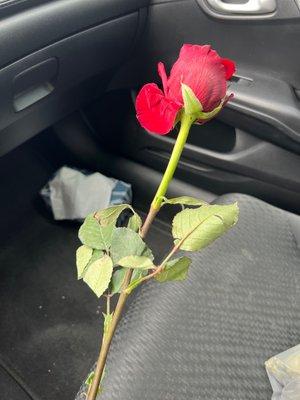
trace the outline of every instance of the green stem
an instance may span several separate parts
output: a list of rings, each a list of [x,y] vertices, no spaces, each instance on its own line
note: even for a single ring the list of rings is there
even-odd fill
[[[183,113],[181,120],[181,127],[168,165],[153,201],[145,222],[141,230],[140,234],[142,238],[145,238],[154,219],[161,206],[162,200],[166,193],[170,182],[172,179],[188,136],[190,128],[194,121],[194,118]],[[89,389],[87,400],[95,400],[105,365],[109,349],[119,320],[129,294],[126,289],[130,283],[133,270],[128,268],[123,284],[123,288],[118,300],[110,326],[106,335],[103,340],[92,383]],[[177,251],[176,246],[164,262],[168,261],[169,257]]]
[[[159,210],[161,206],[162,200],[166,193],[169,185],[172,179],[180,158],[190,130],[190,128],[194,121],[194,118],[183,113],[181,120],[181,125],[179,133],[175,144],[167,167],[161,182],[159,186],[151,206],[154,210]]]

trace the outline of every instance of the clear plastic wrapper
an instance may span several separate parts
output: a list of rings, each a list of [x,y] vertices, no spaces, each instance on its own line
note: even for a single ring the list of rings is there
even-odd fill
[[[272,400],[300,400],[300,345],[298,345],[281,353],[271,358],[265,363],[266,369],[273,391]]]

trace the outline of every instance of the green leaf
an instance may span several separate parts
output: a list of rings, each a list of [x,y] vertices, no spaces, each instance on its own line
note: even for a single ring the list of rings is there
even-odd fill
[[[127,289],[124,291],[128,294],[132,294],[130,293],[138,286],[142,283],[142,279],[141,277],[131,281],[130,285],[128,285]]]
[[[166,264],[162,272],[158,274],[154,277],[157,281],[161,282],[172,281],[181,281],[185,279],[186,279],[189,267],[191,263],[191,259],[187,257],[182,257],[170,261]]]
[[[138,286],[142,283],[142,278],[146,276],[148,274],[148,270],[134,269],[133,272],[132,276],[131,281],[126,290],[127,293],[129,294]],[[125,267],[124,269],[126,270]]]
[[[142,239],[137,233],[132,230],[128,228],[116,228],[113,235],[111,246],[110,250],[114,264],[118,264],[119,260],[125,257],[134,255],[141,256],[146,251],[147,247],[145,243]],[[153,259],[153,255],[148,253],[148,257]]]
[[[95,370],[91,371],[86,379],[85,384],[89,387],[90,387],[93,381],[95,374]],[[103,371],[99,386],[97,391],[97,395],[98,395],[102,392],[103,388],[102,387],[102,383],[106,373],[106,366],[105,366]]]
[[[92,248],[92,255],[88,263],[82,271],[79,278],[77,279],[79,279],[83,278],[85,273],[91,264],[102,257],[103,257],[104,253],[102,250],[98,250],[94,249],[94,251]]]
[[[120,215],[124,210],[129,209],[131,210],[133,214],[132,216],[129,220],[128,228],[132,229],[133,230],[138,231],[142,224],[142,221],[138,214],[135,211],[131,205],[127,204],[122,204],[118,205],[112,206],[103,210],[98,211],[95,215],[95,217],[99,222],[101,226],[115,225]]]
[[[85,220],[79,230],[79,238],[84,245],[100,250],[104,250],[108,251],[110,246],[114,227],[113,225],[107,226],[101,226],[93,214],[90,214]]]
[[[121,268],[115,271],[114,270],[113,276],[111,282],[111,294],[121,293],[122,285],[123,284],[126,273],[129,270],[126,268]],[[148,271],[139,269],[134,269],[134,270],[132,274],[131,282],[132,282],[143,277],[147,275]]]
[[[168,204],[173,205],[178,205],[194,206],[198,206],[207,205],[208,203],[204,201],[197,199],[193,197],[185,196],[181,196],[179,197],[168,199],[164,197],[162,205]]]
[[[145,276],[148,274],[148,270],[134,269],[132,275],[131,282],[132,282]]]
[[[90,386],[93,380],[95,373],[94,371],[91,371],[86,379],[85,384],[89,386]]]
[[[87,266],[91,258],[93,253],[93,249],[85,245],[83,245],[79,247],[76,252],[76,259],[77,273],[78,279],[81,279],[86,266]]]
[[[111,294],[121,293],[122,285],[123,284],[127,269],[123,268],[121,268],[119,269],[114,271],[111,282]]]
[[[123,267],[128,268],[145,269],[147,270],[155,267],[151,259],[145,256],[141,256],[131,255],[133,256],[128,256],[124,257],[118,261],[118,264]]]
[[[150,258],[153,262],[154,258],[154,257],[151,249],[147,246],[146,246],[142,254],[140,255]]]
[[[106,335],[111,324],[113,317],[113,312],[108,314],[104,313],[103,312],[104,320],[104,328],[103,332],[104,336]]]
[[[136,213],[132,215],[129,220],[128,223],[127,227],[132,230],[136,232],[138,232],[140,229],[142,225],[142,221],[138,214],[136,214]]]
[[[95,218],[97,219],[101,226],[115,225],[117,220],[120,215],[125,209],[130,208],[131,210],[131,206],[127,204],[121,204],[119,205],[115,205],[99,211],[95,214]]]
[[[94,249],[93,252],[92,256],[87,266],[88,267],[94,262],[99,259],[103,257],[104,256],[104,252],[101,250]]]
[[[178,245],[181,241],[180,249],[188,251],[196,251],[202,249],[210,244],[234,225],[235,225],[238,219],[239,210],[237,204],[237,203],[229,205],[207,205],[194,209],[186,209],[177,214],[173,220],[173,224],[172,233],[175,240],[175,244]]]
[[[84,274],[83,279],[98,297],[100,297],[108,287],[112,276],[113,268],[113,263],[111,259],[108,255],[104,255],[103,257],[97,260],[90,264]]]
[[[191,88],[183,83],[181,85],[183,101],[184,101],[184,110],[187,115],[194,116],[196,120],[198,114],[202,112],[203,108],[201,103],[196,96]]]

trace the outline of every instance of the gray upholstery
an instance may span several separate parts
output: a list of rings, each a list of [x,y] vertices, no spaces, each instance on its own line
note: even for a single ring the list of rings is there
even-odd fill
[[[163,284],[151,283],[146,285],[137,293],[120,324],[108,361],[104,392],[98,399],[105,400],[199,400],[266,400],[271,398],[271,391],[264,367],[264,361],[273,355],[300,343],[300,251],[297,246],[290,222],[292,217],[294,227],[299,224],[299,218],[256,199],[243,195],[227,195],[219,198],[218,203],[239,202],[241,211],[239,223],[235,228],[213,245],[193,256],[193,261],[188,280],[184,282]]]

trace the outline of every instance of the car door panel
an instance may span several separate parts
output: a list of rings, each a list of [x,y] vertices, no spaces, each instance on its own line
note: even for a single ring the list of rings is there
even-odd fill
[[[1,94],[0,105],[0,156],[6,153],[65,116],[103,93],[111,75],[116,68],[130,56],[141,28],[145,21],[147,0],[130,0],[125,2],[121,0],[55,0],[42,3],[26,2],[27,8],[8,16],[2,16],[0,8],[1,23],[0,28],[0,90]],[[17,3],[11,3],[11,7]]]
[[[202,135],[205,129],[205,139],[209,138],[210,146],[207,150],[204,142],[191,139],[184,153],[185,167],[193,165],[193,171],[187,178],[198,185],[210,190],[215,187],[218,192],[241,191],[256,195],[283,207],[299,211],[300,182],[297,176],[300,168],[300,103],[298,95],[300,86],[300,54],[298,50],[300,33],[300,12],[295,0],[276,1],[276,12],[264,15],[240,15],[220,14],[210,8],[208,0],[170,0],[166,1],[154,0],[150,6],[147,26],[143,38],[133,61],[121,70],[112,83],[112,87],[138,87],[144,83],[154,81],[159,83],[156,67],[158,61],[164,61],[168,70],[176,58],[181,45],[185,43],[211,44],[222,56],[236,60],[237,72],[232,80],[229,91],[234,93],[234,97],[218,117],[218,129],[213,121],[204,127],[194,127],[193,138]],[[127,137],[123,139],[120,151],[129,152],[132,157],[162,170],[166,162],[166,156],[171,150],[174,138],[150,135],[142,130],[133,121]],[[217,184],[220,173],[231,173],[236,179],[236,184],[230,183],[224,178],[222,189]],[[220,150],[220,131],[224,132],[224,141],[231,144],[225,151]],[[228,0],[228,4],[242,4],[243,2]],[[137,132],[134,141],[129,136],[135,131]],[[127,147],[125,142],[132,144]],[[241,188],[241,179],[244,183]]]

